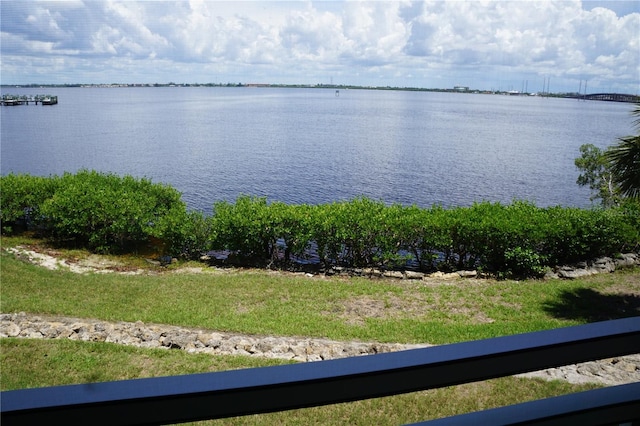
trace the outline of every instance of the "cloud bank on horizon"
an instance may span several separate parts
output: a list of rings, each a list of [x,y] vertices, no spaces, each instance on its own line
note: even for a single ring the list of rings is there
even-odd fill
[[[470,1],[132,1],[34,1],[2,0],[0,7],[0,59],[2,84],[129,83],[227,83],[334,84],[376,86],[444,88],[460,85],[483,90],[542,90],[546,80],[552,92],[577,92],[587,84],[590,92],[638,93],[640,82],[640,2],[579,0],[519,1],[474,0]]]

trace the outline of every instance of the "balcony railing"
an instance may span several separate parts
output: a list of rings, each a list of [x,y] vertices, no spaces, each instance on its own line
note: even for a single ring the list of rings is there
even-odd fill
[[[578,326],[406,351],[318,362],[211,373],[6,391],[0,394],[1,421],[3,426],[41,424],[143,425],[177,423],[272,412],[366,399],[455,385],[583,362],[631,354],[640,353],[640,316]],[[566,424],[594,425],[629,424],[640,419],[640,383],[627,384],[427,422],[433,425],[537,424],[541,425]]]

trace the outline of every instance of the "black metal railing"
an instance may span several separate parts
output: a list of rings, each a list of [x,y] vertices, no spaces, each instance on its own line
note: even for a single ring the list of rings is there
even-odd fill
[[[299,364],[211,373],[7,391],[0,393],[1,425],[26,424],[63,424],[122,425],[165,424],[272,412],[380,397],[466,383],[582,362],[640,353],[640,316],[578,326],[406,351]],[[434,425],[449,424],[577,424],[586,425],[628,423],[640,419],[640,382],[532,402],[432,421]]]

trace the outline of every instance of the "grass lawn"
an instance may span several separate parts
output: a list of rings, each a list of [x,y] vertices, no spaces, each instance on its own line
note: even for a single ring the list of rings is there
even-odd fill
[[[153,275],[89,274],[82,275],[66,271],[52,271],[30,264],[2,250],[0,261],[2,281],[0,311],[56,314],[105,320],[168,324],[253,334],[322,337],[338,340],[362,339],[385,342],[442,344],[547,329],[639,314],[640,274],[637,270],[594,276],[584,280],[516,281],[500,281],[471,279],[441,282],[312,277],[252,270],[230,272],[212,269],[212,273],[189,274],[165,272]]]
[[[154,268],[147,274],[133,276],[117,274],[76,274],[66,271],[51,271],[28,263],[2,250],[0,256],[0,313],[22,312],[92,318],[110,321],[140,321],[251,334],[320,337],[341,340],[443,344],[560,327],[601,320],[640,315],[640,271],[636,269],[569,281],[558,280],[502,281],[472,279],[449,281],[406,281],[313,277],[264,271],[210,269],[203,273],[182,273]],[[212,371],[277,364],[282,362],[235,357],[216,357],[173,351],[130,348],[104,343],[2,339],[0,355],[1,389],[8,389]],[[412,422],[583,390],[585,386],[526,379],[504,378],[480,383],[332,406],[226,420],[225,424],[395,424]],[[64,256],[89,256],[85,252],[60,252]],[[3,239],[3,248],[19,240]]]

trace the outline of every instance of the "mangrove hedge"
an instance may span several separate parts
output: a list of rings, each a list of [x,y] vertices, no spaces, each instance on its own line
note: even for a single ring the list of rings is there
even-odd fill
[[[161,242],[167,255],[195,258],[212,251],[223,251],[246,264],[258,266],[285,267],[303,262],[315,262],[326,268],[338,266],[390,269],[411,267],[422,271],[476,269],[502,276],[539,276],[549,266],[572,263],[627,251],[637,251],[640,243],[640,204],[634,200],[613,208],[538,207],[529,202],[515,201],[509,205],[481,202],[465,207],[445,208],[438,206],[427,208],[385,203],[364,198],[318,205],[289,205],[259,197],[241,196],[234,202],[216,202],[211,213],[189,212],[178,191],[169,186],[153,183],[149,180],[83,170],[75,174],[47,177],[11,174],[0,178],[0,216],[3,232],[27,227],[57,242],[71,242],[102,252],[127,250],[153,240]]]

